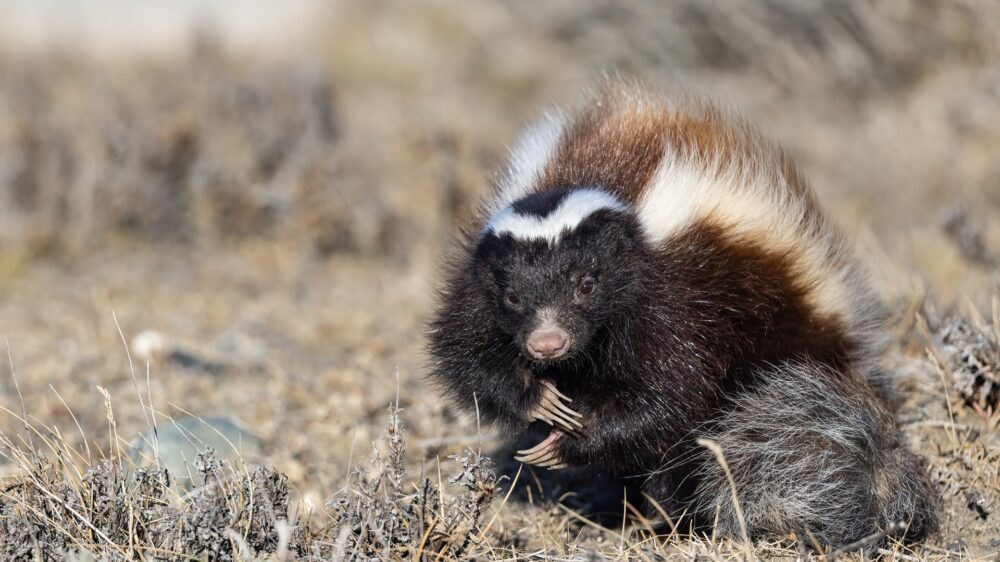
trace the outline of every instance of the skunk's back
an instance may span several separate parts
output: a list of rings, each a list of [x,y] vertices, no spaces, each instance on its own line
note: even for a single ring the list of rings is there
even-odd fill
[[[605,85],[574,113],[549,112],[515,144],[482,213],[483,220],[530,193],[561,187],[589,187],[602,189],[618,198],[636,213],[646,238],[655,247],[664,248],[694,229],[710,227],[725,234],[726,242],[778,256],[791,265],[789,273],[819,322],[840,326],[859,343],[853,361],[871,363],[884,347],[880,334],[884,317],[879,302],[839,232],[828,222],[807,182],[781,148],[761,136],[741,119],[709,103],[682,96],[667,98],[640,88],[613,83]]]

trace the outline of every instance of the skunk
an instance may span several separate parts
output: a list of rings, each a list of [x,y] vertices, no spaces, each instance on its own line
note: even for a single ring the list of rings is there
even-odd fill
[[[686,513],[730,536],[742,536],[730,476],[751,537],[781,537],[793,532],[830,546],[844,545],[876,533],[920,539],[935,530],[937,497],[923,462],[910,452],[895,419],[896,394],[879,361],[886,345],[885,312],[865,275],[787,154],[741,121],[707,102],[662,96],[634,86],[607,84],[575,114],[551,113],[522,136],[449,266],[428,336],[431,378],[455,404],[513,435],[541,426],[547,430],[538,444],[520,452],[517,460],[546,469],[593,468],[640,479],[646,496],[670,511]],[[700,438],[717,442],[728,465],[729,477],[710,450],[698,445]]]

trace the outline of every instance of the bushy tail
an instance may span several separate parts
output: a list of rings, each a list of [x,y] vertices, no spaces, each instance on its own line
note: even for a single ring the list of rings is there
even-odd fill
[[[918,540],[935,530],[938,498],[922,461],[909,451],[891,413],[860,375],[834,372],[828,368],[806,362],[779,366],[759,378],[761,385],[738,398],[734,407],[700,437],[717,441],[726,457],[751,536],[779,536],[794,532],[808,544],[816,540],[823,546],[841,547],[879,532]],[[706,450],[695,497],[697,512],[707,521],[717,521],[718,531],[740,537],[740,526],[732,501],[732,489],[721,465]]]

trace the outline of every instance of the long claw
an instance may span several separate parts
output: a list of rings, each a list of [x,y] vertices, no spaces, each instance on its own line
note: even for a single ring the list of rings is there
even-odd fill
[[[573,412],[575,414],[576,412],[570,409],[561,402],[558,398],[545,394],[544,393],[540,399],[540,403],[549,405],[551,409],[559,411],[565,413]]]
[[[537,410],[531,414],[530,417],[533,420],[542,421],[549,424],[549,425],[553,425],[554,423],[550,416],[543,410]]]
[[[576,428],[564,421],[558,418],[557,422],[559,423],[559,427],[568,432],[572,432],[576,431]]]
[[[533,455],[522,455],[518,457],[514,457],[515,461],[541,466],[542,463],[552,460],[552,451],[547,450],[538,452]]]
[[[546,468],[557,465],[561,463],[560,459],[554,454],[540,461],[536,461],[534,464],[539,467]]]
[[[532,416],[533,420],[541,421],[551,426],[555,427],[557,426],[564,431],[572,433],[578,431],[578,428],[566,422],[564,418],[556,415],[548,411],[546,411]]]
[[[577,419],[569,417],[568,415],[556,410],[550,405],[547,409],[548,414],[557,422],[562,426],[572,431],[576,431],[584,426]]]
[[[565,404],[555,399],[551,399],[553,403],[557,404],[560,410],[574,417],[582,418],[584,415],[570,408]]]
[[[580,428],[582,428],[582,424],[580,424],[574,420],[566,417],[565,415],[552,413],[553,420],[558,423],[560,427],[570,432],[576,431]]]
[[[554,429],[549,435],[538,444],[528,449],[517,451],[517,456],[513,457],[516,461],[537,466],[541,468],[557,469],[566,467],[566,463],[561,459],[557,450],[557,444],[564,432],[558,429]]]
[[[568,402],[572,402],[572,399],[560,392],[551,381],[543,380],[542,383],[545,386],[560,398]]]
[[[558,417],[563,419],[576,426],[582,429],[583,425],[580,422],[568,413],[566,411],[565,407],[560,404],[551,402],[547,398],[543,398],[543,402],[548,406],[547,410]]]
[[[564,433],[575,433],[584,427],[579,420],[583,415],[565,404],[573,400],[558,390],[553,382],[546,380],[542,380],[542,392],[538,403],[530,413],[529,418],[533,420],[544,421],[555,428],[543,441],[528,449],[517,451],[516,461],[533,465],[551,470],[559,470],[569,466],[560,459],[555,446],[558,438]]]
[[[532,455],[524,456],[522,461],[533,465],[542,466],[548,463],[558,462],[555,451],[547,449]]]
[[[558,437],[558,433],[553,432],[537,445],[526,450],[522,450],[516,451],[520,455],[530,455],[543,449],[551,445]]]
[[[551,415],[546,410],[545,403],[540,401],[529,414],[529,419],[535,421],[544,421],[552,425]]]
[[[516,459],[522,462],[527,462],[533,464],[546,460],[554,453],[549,446],[539,451],[529,454],[525,454]]]
[[[554,411],[550,404],[543,399],[539,404],[536,409],[537,415],[544,418],[553,419],[557,418],[557,412]]]
[[[536,464],[550,460],[556,456],[555,445],[557,440],[562,433],[554,431],[536,446],[526,450],[518,451],[518,455],[515,460],[532,464]]]
[[[529,419],[545,421],[551,425],[555,423],[572,431],[584,427],[575,419],[584,417],[582,414],[568,407],[562,400],[572,401],[556,389],[553,383],[542,380],[543,387],[539,402],[529,415]]]
[[[536,446],[537,447],[527,450],[521,451],[517,451],[518,456],[524,458],[530,458],[536,455],[545,451],[545,449],[540,449]]]
[[[543,421],[551,425],[557,424],[570,431],[576,431],[584,426],[572,416],[581,417],[583,416],[567,408],[556,399],[547,395],[543,394],[540,403],[529,415],[529,419],[534,420]]]

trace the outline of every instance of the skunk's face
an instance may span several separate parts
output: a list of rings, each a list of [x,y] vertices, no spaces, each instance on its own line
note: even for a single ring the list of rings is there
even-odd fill
[[[624,209],[601,208],[580,219],[572,228],[558,231],[556,237],[529,237],[522,231],[489,231],[482,238],[474,256],[477,279],[488,300],[495,304],[496,320],[502,330],[511,336],[525,356],[536,362],[554,362],[577,356],[587,348],[596,334],[616,315],[628,314],[637,291],[642,242],[634,218]]]

